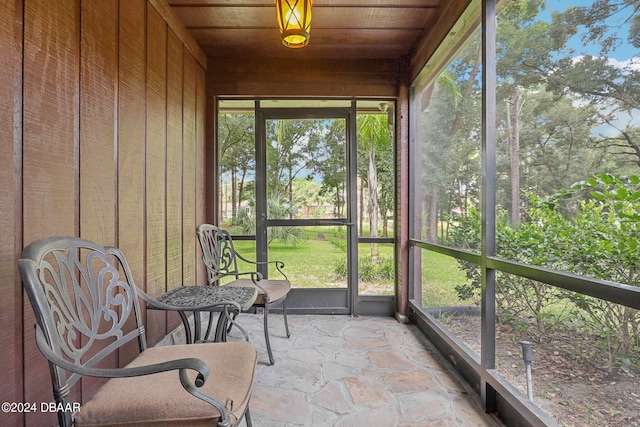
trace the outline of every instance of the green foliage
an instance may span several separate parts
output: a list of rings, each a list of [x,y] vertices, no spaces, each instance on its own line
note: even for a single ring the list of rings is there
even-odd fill
[[[268,120],[266,125],[267,155],[267,187],[272,191],[290,195],[293,181],[306,171],[313,168],[318,156],[320,139],[318,135],[322,134],[324,125],[321,120],[298,119],[294,120],[286,120]]]
[[[361,257],[358,261],[358,277],[360,281],[371,283],[378,281],[388,281],[393,280],[395,272],[393,258],[387,257],[379,257],[376,263],[369,257]],[[345,259],[339,261],[334,264],[333,272],[336,280],[344,280],[347,276],[347,261]]]
[[[382,280],[389,281],[393,280],[395,276],[395,267],[393,258],[383,257],[378,258],[379,276]]]
[[[575,184],[568,190],[560,192],[555,198],[554,202],[587,193],[592,199],[581,201],[578,212],[567,233],[571,240],[571,262],[565,266],[568,271],[575,273],[634,286],[640,286],[640,246],[636,240],[640,229],[640,177],[602,174]],[[634,309],[581,295],[572,295],[572,300],[580,310],[583,317],[593,333],[604,338],[604,348],[611,356],[611,365],[624,370],[623,360],[636,351],[640,345],[640,315]]]
[[[347,243],[346,238],[346,230],[342,227],[334,227],[328,236],[326,236],[327,239],[332,246],[337,249],[346,254]],[[346,278],[346,272],[345,275]]]
[[[346,243],[346,239],[342,238],[331,237],[328,239],[332,246],[333,246],[343,252],[346,252],[346,248],[347,244]]]
[[[473,206],[469,208],[467,215],[461,217],[454,221],[447,217],[451,225],[448,231],[448,238],[446,242],[452,246],[467,249],[479,249],[481,240],[481,220],[479,211]]]
[[[334,279],[337,280],[346,280],[348,273],[348,266],[346,260],[341,259],[341,260],[336,261],[334,265],[333,270]]]
[[[254,206],[253,202],[248,206],[238,209],[233,226],[231,230],[233,234],[251,234],[255,233],[255,213]]]
[[[275,240],[287,245],[296,246],[304,237],[303,230],[299,227],[288,227],[269,227],[267,231],[268,244]],[[236,224],[233,229],[233,233],[242,234],[252,234],[255,230],[255,205],[252,201],[248,206],[239,209],[236,218]],[[287,218],[290,216],[294,216],[297,211],[296,207],[280,194],[273,194],[267,201],[269,215],[275,218]]]
[[[367,206],[370,229],[370,234],[373,238],[378,236],[378,219],[382,217],[385,234],[387,230],[386,218],[388,213],[393,211],[394,177],[393,151],[392,136],[386,114],[359,114],[357,118],[358,146],[358,175],[367,185]]]
[[[637,241],[640,230],[640,177],[601,174],[575,184],[546,200],[532,194],[528,194],[529,206],[526,220],[518,227],[511,227],[500,213],[496,226],[497,253],[500,257],[538,266],[621,283],[632,286],[640,286],[640,246]],[[548,327],[560,325],[569,312],[578,316],[583,328],[602,339],[602,351],[609,355],[612,368],[625,370],[624,360],[632,356],[640,347],[640,316],[636,310],[580,294],[575,294],[523,278],[500,274],[496,275],[496,300],[500,318],[506,320],[534,318],[536,326],[536,338],[541,339]],[[450,235],[454,244],[472,246],[479,244],[480,216],[473,210],[469,216],[452,225]],[[479,300],[481,281],[477,268],[460,260],[461,268],[466,272],[469,282],[456,288],[459,298]],[[567,203],[571,208],[559,209]]]

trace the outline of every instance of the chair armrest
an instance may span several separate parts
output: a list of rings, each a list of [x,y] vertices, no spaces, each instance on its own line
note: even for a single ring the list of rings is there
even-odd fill
[[[210,370],[208,365],[200,359],[194,358],[184,358],[150,365],[131,368],[117,368],[113,369],[97,368],[93,368],[77,365],[61,357],[53,352],[40,326],[36,325],[35,337],[37,346],[44,356],[52,363],[68,371],[83,375],[107,378],[118,378],[140,376],[180,369],[191,369],[198,372],[196,383],[198,387],[202,386],[208,377]]]
[[[283,262],[279,260],[267,261],[255,261],[247,259],[237,252],[236,251],[236,256],[242,260],[243,261],[250,264],[257,265],[262,265],[275,264],[277,271],[283,276],[285,280],[289,280],[288,279],[286,275],[281,269],[285,267]],[[245,273],[240,273],[243,274]]]
[[[263,293],[268,296],[268,294],[264,288],[259,285],[259,281],[263,279],[263,275],[256,271],[251,272],[226,273],[221,273],[211,278],[210,277],[210,282],[214,283],[223,278],[231,276],[237,279],[240,276],[247,275],[251,275],[251,279],[255,286]]]
[[[263,279],[263,275],[259,272],[255,271],[247,271],[249,272],[227,273],[219,273],[213,277],[209,278],[209,283],[213,284],[226,277],[232,277],[237,279],[239,275],[240,276],[246,275],[250,275],[252,280],[256,282]]]
[[[183,358],[155,364],[130,368],[107,369],[103,368],[91,368],[77,365],[59,356],[52,351],[40,326],[36,324],[35,331],[35,338],[38,348],[48,361],[70,372],[87,376],[107,378],[120,378],[147,375],[175,370],[179,370],[179,379],[184,389],[194,396],[214,406],[222,416],[218,426],[230,426],[230,418],[227,410],[223,403],[199,390],[205,383],[210,373],[210,369],[207,363],[197,358]],[[198,373],[194,384],[187,375],[187,370],[194,370]]]

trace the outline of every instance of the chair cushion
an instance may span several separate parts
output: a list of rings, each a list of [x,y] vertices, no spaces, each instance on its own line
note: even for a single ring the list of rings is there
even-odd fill
[[[216,408],[188,393],[181,385],[178,370],[167,372],[137,377],[111,379],[100,388],[93,398],[83,404],[75,419],[75,426],[122,426],[133,425],[137,426],[150,425],[215,426],[221,415]],[[232,424],[243,415],[249,401],[252,389],[257,358],[257,352],[250,342],[233,342],[231,343],[212,343],[153,347],[142,352],[128,367],[140,366],[182,358],[193,357],[204,360],[210,366],[210,375],[205,383],[199,390],[221,401],[229,410]],[[197,373],[190,370],[189,376],[194,382]]]
[[[280,280],[262,279],[258,283],[266,292],[269,296],[270,303],[276,302],[285,297],[291,289],[291,285],[289,281],[285,280]],[[255,287],[255,285],[251,279],[237,279],[223,286],[232,286]],[[258,294],[255,305],[265,305],[265,295],[263,291],[258,288]]]

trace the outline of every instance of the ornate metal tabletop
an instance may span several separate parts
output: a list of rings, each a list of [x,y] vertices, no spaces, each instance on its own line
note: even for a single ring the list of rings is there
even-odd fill
[[[166,293],[158,298],[159,302],[178,308],[171,308],[179,312],[185,331],[187,343],[208,341],[212,325],[212,312],[228,309],[234,313],[230,319],[229,313],[220,313],[216,327],[213,341],[225,341],[229,322],[231,322],[247,336],[245,331],[233,320],[237,314],[237,307],[232,303],[237,303],[243,312],[250,309],[257,298],[257,289],[252,287],[220,286],[203,285],[199,286],[181,286]],[[203,340],[201,337],[201,321],[199,313],[195,315],[199,311],[210,311],[209,324]],[[194,325],[193,338],[188,320],[184,312],[194,312]],[[147,308],[158,310],[167,309],[149,304]]]
[[[250,287],[220,286],[202,285],[204,286],[182,286],[174,289],[162,295],[158,300],[164,303],[185,308],[186,311],[193,311],[193,307],[220,304],[227,302],[235,302],[239,304],[243,310],[250,308],[255,301],[257,294],[257,289]]]

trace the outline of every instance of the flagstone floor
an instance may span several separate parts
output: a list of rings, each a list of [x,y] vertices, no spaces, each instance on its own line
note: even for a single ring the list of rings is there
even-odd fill
[[[400,324],[393,318],[326,315],[288,315],[291,337],[287,340],[281,315],[270,315],[271,343],[276,361],[273,366],[269,365],[262,329],[262,315],[242,314],[237,320],[248,332],[259,353],[255,387],[250,406],[254,427],[302,426],[369,427],[414,426],[452,427],[472,426],[493,427],[501,425],[482,411],[473,392],[457,379],[457,375],[442,363],[442,359],[413,325]],[[239,339],[240,333],[233,331],[229,340]]]

